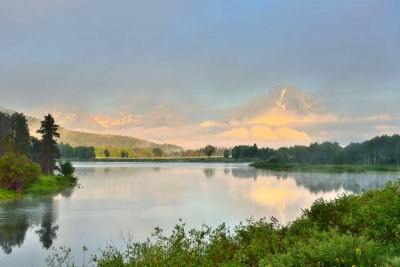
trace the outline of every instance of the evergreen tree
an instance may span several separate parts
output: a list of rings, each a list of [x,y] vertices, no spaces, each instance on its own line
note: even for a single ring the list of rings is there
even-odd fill
[[[60,137],[60,135],[57,131],[59,127],[55,122],[51,114],[47,114],[49,115],[44,116],[44,120],[41,123],[41,128],[36,132],[42,134],[40,153],[39,158],[43,173],[52,174],[54,170],[57,170],[58,168],[56,165],[57,160],[60,159],[61,155],[59,150],[57,146],[57,143],[55,139]]]
[[[30,136],[29,129],[27,123],[26,116],[22,113],[14,113],[11,117],[11,131],[14,136],[15,145],[16,147],[16,151],[21,153],[24,154],[29,151],[30,143]]]
[[[216,151],[215,147],[211,146],[212,145],[208,145],[203,149],[206,156],[211,157]]]
[[[104,152],[106,158],[108,158],[110,155],[110,153],[108,149],[105,149]]]

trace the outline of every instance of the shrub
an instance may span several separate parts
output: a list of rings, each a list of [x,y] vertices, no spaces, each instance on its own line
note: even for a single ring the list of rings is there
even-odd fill
[[[39,165],[30,162],[26,156],[17,156],[13,153],[6,153],[0,159],[0,188],[10,189],[22,194],[25,188],[38,179],[41,174],[41,170]]]
[[[72,165],[70,161],[66,161],[65,163],[61,163],[60,165],[60,169],[61,173],[65,176],[72,176],[75,170],[75,169]]]

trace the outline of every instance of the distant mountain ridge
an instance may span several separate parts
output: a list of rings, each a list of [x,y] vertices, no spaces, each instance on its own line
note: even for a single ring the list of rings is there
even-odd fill
[[[246,104],[234,112],[231,119],[241,119],[250,118],[274,108],[285,110],[290,110],[302,115],[313,113],[313,114],[322,115],[327,113],[326,109],[316,100],[315,96],[310,93],[305,93],[299,87],[280,85],[271,89],[267,95],[260,96]]]
[[[161,127],[178,127],[190,124],[190,121],[184,117],[180,111],[174,108],[164,105],[160,105],[143,115],[138,115],[126,112],[122,112],[112,116],[110,116],[103,114],[93,114],[80,107],[75,107],[68,109],[62,106],[56,106],[44,107],[30,114],[35,117],[41,117],[44,115],[49,113],[53,115],[56,121],[62,126],[72,130],[79,129],[95,130],[114,129],[124,129],[134,127],[154,128]]]
[[[99,134],[91,133],[69,130],[63,127],[59,127],[59,132],[61,136],[58,142],[61,143],[69,144],[74,147],[77,146],[110,147],[123,148],[157,148],[155,147],[161,148],[164,152],[177,151],[181,151],[184,149],[176,145],[170,144],[160,144],[149,141],[144,139],[127,136],[117,135],[103,134]],[[31,136],[41,137],[35,131],[40,128],[41,119],[32,116],[26,115],[26,117],[30,131]],[[0,112],[12,114],[16,111],[0,107]],[[59,123],[56,119],[56,124],[60,124]]]

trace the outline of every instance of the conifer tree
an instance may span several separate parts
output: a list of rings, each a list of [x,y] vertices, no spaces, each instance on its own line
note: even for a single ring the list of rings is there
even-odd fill
[[[40,153],[39,158],[43,173],[52,174],[54,170],[57,170],[58,168],[56,165],[57,160],[60,159],[61,155],[59,150],[57,146],[57,143],[55,139],[60,137],[60,135],[57,131],[59,127],[55,122],[51,114],[47,114],[49,115],[44,116],[44,120],[41,123],[41,128],[36,132],[42,134],[40,149]]]
[[[16,147],[16,151],[21,153],[24,154],[29,151],[30,145],[30,136],[29,129],[27,123],[26,116],[22,113],[14,113],[11,117],[11,131],[14,136],[15,145]]]

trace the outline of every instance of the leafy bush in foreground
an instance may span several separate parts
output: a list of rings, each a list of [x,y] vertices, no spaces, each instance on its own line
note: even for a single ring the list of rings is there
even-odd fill
[[[276,219],[272,218],[269,222],[264,218],[259,220],[249,219],[246,224],[239,223],[232,231],[223,224],[214,229],[204,225],[199,231],[194,229],[187,231],[184,223],[180,222],[169,236],[164,235],[160,228],[156,228],[151,238],[144,242],[132,242],[128,239],[124,251],[112,246],[100,251],[100,255],[92,256],[91,262],[98,266],[281,266],[396,266],[400,261],[398,257],[400,250],[399,234],[400,230],[400,180],[395,183],[388,183],[384,188],[370,191],[357,195],[343,195],[332,201],[316,200],[309,209],[304,211],[302,216],[287,226],[280,225]]]
[[[17,156],[13,153],[5,153],[0,159],[0,188],[10,189],[22,194],[25,188],[38,179],[41,174],[41,170],[39,165],[31,163],[26,156]]]

